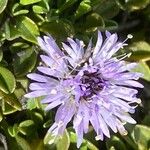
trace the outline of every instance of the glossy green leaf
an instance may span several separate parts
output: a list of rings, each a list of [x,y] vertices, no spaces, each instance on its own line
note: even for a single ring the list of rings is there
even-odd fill
[[[77,19],[83,15],[87,13],[92,10],[90,3],[91,3],[91,0],[83,0],[80,4],[77,10],[76,9],[75,18]]]
[[[111,150],[113,146],[115,150],[126,150],[126,147],[124,143],[122,143],[124,142],[120,140],[122,139],[120,139],[116,136],[112,136],[111,138],[107,140],[106,145],[108,150]]]
[[[4,36],[7,40],[11,40],[10,41],[15,39],[19,37],[20,35],[20,34],[15,25],[14,26],[11,22],[7,22],[6,20],[5,25],[5,32]]]
[[[3,53],[1,48],[0,50],[0,61],[1,61],[3,57]]]
[[[59,21],[55,21],[47,23],[43,23],[40,29],[41,31],[45,33],[49,33],[53,35],[58,40],[66,39],[66,37],[71,36],[75,35],[74,34],[74,30],[73,26],[69,21],[65,20],[57,20]]]
[[[0,90],[1,90],[6,93],[11,93],[15,90],[16,84],[15,78],[13,74],[7,69],[3,67],[0,67]]]
[[[70,143],[70,138],[68,133],[66,129],[62,137],[58,140],[56,144],[57,150],[59,150],[63,149],[64,150],[68,150]]]
[[[46,146],[48,143],[49,146],[53,144],[54,144],[54,143],[56,140],[55,136],[51,134],[48,132],[47,132],[45,136],[43,141]]]
[[[102,17],[100,15],[96,13],[93,13],[89,15],[84,19],[86,20],[80,21],[80,22],[76,24],[76,30],[79,30],[81,32],[86,29],[87,33],[89,31],[94,31],[98,28],[104,28],[104,21]]]
[[[44,129],[45,128],[49,128],[51,125],[52,121],[50,120],[49,120],[43,124]]]
[[[22,8],[19,3],[15,3],[12,8],[12,14],[15,16],[23,14],[27,14],[29,11],[30,10],[24,9]]]
[[[14,93],[9,94],[3,93],[5,92],[0,92],[0,95],[3,100],[12,107],[16,109],[17,110],[21,110],[21,106],[22,107],[20,103]]]
[[[103,30],[114,30],[118,28],[118,26],[117,22],[116,22],[112,20],[106,20],[104,21],[105,23],[105,28],[104,26]]]
[[[0,0],[0,14],[4,11],[7,5],[8,1],[9,0]]]
[[[150,147],[149,148],[148,143],[150,140],[150,128],[146,126],[142,125],[136,125],[132,133],[131,134],[134,141],[138,146],[138,150],[148,150]]]
[[[37,36],[39,36],[39,30],[37,26],[30,18],[23,16],[19,17],[17,17],[16,26],[19,32],[20,32],[20,36],[24,39],[26,40],[34,43],[37,44]]]
[[[19,124],[19,127],[27,127],[35,125],[33,124],[35,123],[31,120],[26,120],[22,122]]]
[[[16,124],[12,125],[14,126],[9,126],[8,129],[8,133],[13,137],[17,136],[18,132],[19,132],[18,129],[18,125]]]
[[[37,139],[39,140],[35,140],[30,144],[31,150],[46,150],[44,146],[43,140]]]
[[[12,114],[13,113],[17,111],[17,109],[16,109],[7,103],[3,101],[5,100],[2,100],[2,110],[4,115]]]
[[[28,5],[36,3],[42,1],[40,0],[20,0],[20,4],[24,5]]]
[[[146,61],[150,60],[150,51],[141,51],[143,50],[139,51],[141,50],[132,52],[132,54],[130,58],[128,59],[130,60],[137,61],[141,60]]]
[[[103,27],[104,26],[104,22],[102,17],[99,15],[95,13],[91,13],[93,14],[88,15],[86,19],[85,25],[87,29],[94,27]]]
[[[150,60],[150,44],[144,41],[139,41],[137,42],[133,42],[128,48],[132,53],[131,58],[130,56],[129,60],[137,61],[141,60],[145,61]]]
[[[0,123],[2,121],[3,117],[2,108],[0,106]]]
[[[15,16],[25,14],[29,13],[29,10],[22,10],[15,12],[13,15]]]
[[[48,131],[44,138],[44,144],[48,146],[49,144],[49,147],[55,147],[56,145],[56,149],[59,150],[63,149],[64,150],[68,150],[70,144],[70,140],[68,132],[67,133],[66,129],[63,135],[64,136],[59,136],[55,137],[57,136],[50,134]]]
[[[149,0],[128,0],[125,4],[125,6],[128,10],[133,11],[145,8],[150,2]]]
[[[32,99],[28,99],[27,104],[27,109],[31,110],[37,108],[38,103],[36,99],[34,98]]]
[[[50,9],[50,4],[49,4],[51,0],[43,0],[39,3],[42,3],[42,7],[43,5],[47,10],[48,12]]]
[[[35,122],[35,126],[37,123],[38,125],[41,124],[42,126],[43,121],[43,117],[40,113],[36,112],[35,111],[32,115],[33,121]]]
[[[21,51],[23,51],[31,47],[30,46],[30,45],[26,43],[21,42],[17,42],[13,44],[10,46],[11,53],[16,55],[17,51],[19,53]]]
[[[119,7],[115,1],[116,0],[110,0],[108,1],[104,0],[100,0],[98,4],[93,7],[94,11],[95,12],[99,14],[106,19],[108,19],[112,18],[118,14],[119,12]]]
[[[142,73],[143,75],[142,79],[143,78],[147,80],[150,81],[150,69],[148,65],[147,66],[146,62],[142,61],[140,61],[137,67],[133,69],[133,71]]]
[[[24,121],[19,124],[19,125],[18,129],[21,133],[25,135],[29,135],[35,131],[34,124],[35,123],[31,120],[26,120]]]
[[[66,9],[70,7],[75,3],[78,1],[76,0],[68,0],[64,3],[63,3],[57,11],[59,13],[61,13]]]
[[[142,124],[149,126],[150,126],[150,115],[146,115],[142,121]]]
[[[89,150],[99,150],[95,145],[86,139],[83,139],[83,143],[82,143],[81,147],[86,147],[85,145],[87,145],[87,147]],[[77,137],[75,133],[71,131],[69,131],[70,141],[71,143],[75,143],[75,145],[77,141]]]
[[[28,99],[27,104],[27,109],[31,110],[37,108],[43,108],[40,102],[40,101],[42,97],[37,97],[39,98],[34,98]]]
[[[36,52],[32,51],[34,50],[30,48],[28,49],[27,49],[19,53],[18,54],[18,55],[14,61],[13,66],[14,64],[14,72],[17,77],[20,77],[25,75],[29,72],[31,72],[33,68],[34,68],[36,64],[37,56]]]
[[[17,136],[15,137],[18,147],[19,148],[21,148],[18,150],[31,150],[29,143],[23,138],[19,136]]]
[[[38,14],[43,14],[48,12],[47,9],[46,9],[43,7],[36,5],[35,5],[32,7],[33,11],[34,12]]]

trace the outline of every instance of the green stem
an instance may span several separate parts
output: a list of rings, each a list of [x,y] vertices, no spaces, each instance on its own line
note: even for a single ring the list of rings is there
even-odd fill
[[[139,149],[138,148],[138,147],[129,136],[125,136],[123,137],[126,142],[135,150]]]

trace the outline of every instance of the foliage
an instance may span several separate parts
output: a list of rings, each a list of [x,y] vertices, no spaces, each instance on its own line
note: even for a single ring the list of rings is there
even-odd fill
[[[150,32],[150,0],[66,0],[0,0],[0,99],[0,139],[1,147],[12,150],[48,150],[55,149],[59,150],[76,149],[76,136],[70,126],[65,132],[62,138],[54,139],[47,131],[53,121],[55,112],[44,112],[44,107],[40,103],[40,98],[27,100],[22,96],[28,91],[28,80],[26,76],[28,73],[33,71],[39,63],[39,58],[40,50],[37,44],[37,37],[41,35],[50,34],[56,38],[58,44],[61,44],[61,41],[65,41],[68,36],[80,38],[87,43],[92,35],[94,40],[96,36],[95,31],[98,29],[102,31],[108,30],[114,32],[118,32],[120,36],[120,40],[124,39],[127,34],[130,33],[135,37],[129,41],[129,45],[122,49],[122,52],[132,53],[131,57],[127,58],[128,61],[136,61],[140,64],[135,70],[141,72],[145,75],[141,81],[145,86],[144,90],[139,92],[139,96],[142,100],[142,104],[138,107],[134,117],[138,122],[138,124],[134,126],[126,125],[128,129],[129,133],[127,136],[123,137],[118,134],[113,135],[110,139],[105,139],[105,142],[95,141],[92,128],[85,137],[82,145],[79,149],[84,150],[90,149],[91,150],[105,149],[110,150],[146,150],[150,149],[150,119],[149,115],[150,111],[150,96],[149,92],[150,86]]]

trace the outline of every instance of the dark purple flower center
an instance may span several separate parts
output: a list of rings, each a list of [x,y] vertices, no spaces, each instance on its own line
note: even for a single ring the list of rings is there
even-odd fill
[[[97,93],[103,89],[104,85],[104,81],[101,77],[101,74],[97,71],[94,72],[84,71],[84,73],[81,79],[82,85],[80,86],[82,91],[83,91],[83,95],[82,98],[86,99],[84,100],[89,100],[92,96],[97,94]]]

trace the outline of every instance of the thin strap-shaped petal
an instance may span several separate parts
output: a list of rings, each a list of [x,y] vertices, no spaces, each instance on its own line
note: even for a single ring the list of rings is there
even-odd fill
[[[98,31],[98,37],[96,45],[93,52],[93,56],[95,59],[95,57],[98,53],[99,52],[102,45],[103,39],[100,31]]]
[[[58,100],[54,101],[49,104],[48,105],[45,109],[45,111],[51,110],[52,109],[61,104],[62,104],[62,101],[61,100]]]
[[[69,47],[69,46],[64,43],[62,43],[63,46],[65,51],[69,54],[68,55],[74,59],[76,59],[77,55],[74,51],[74,50]]]
[[[49,56],[44,55],[40,55],[41,58],[44,63],[49,66],[51,67],[55,66],[53,65],[56,64],[56,62]]]
[[[25,97],[29,98],[33,98],[47,95],[48,93],[48,91],[43,90],[45,91],[39,90],[41,91],[37,90],[39,91],[34,91],[24,95]]]
[[[110,137],[110,133],[108,129],[107,125],[104,120],[100,114],[98,114],[98,118],[101,129],[104,134],[108,137]]]
[[[53,80],[55,80],[48,77],[35,73],[30,73],[32,74],[28,74],[27,77],[35,81],[41,82],[45,82]]]
[[[120,112],[115,112],[114,115],[115,115],[119,118],[124,121],[132,124],[136,124],[136,122],[129,114]]]
[[[45,67],[37,67],[38,70],[43,73],[50,76],[59,77],[63,77],[64,75],[62,72],[55,70]]]

